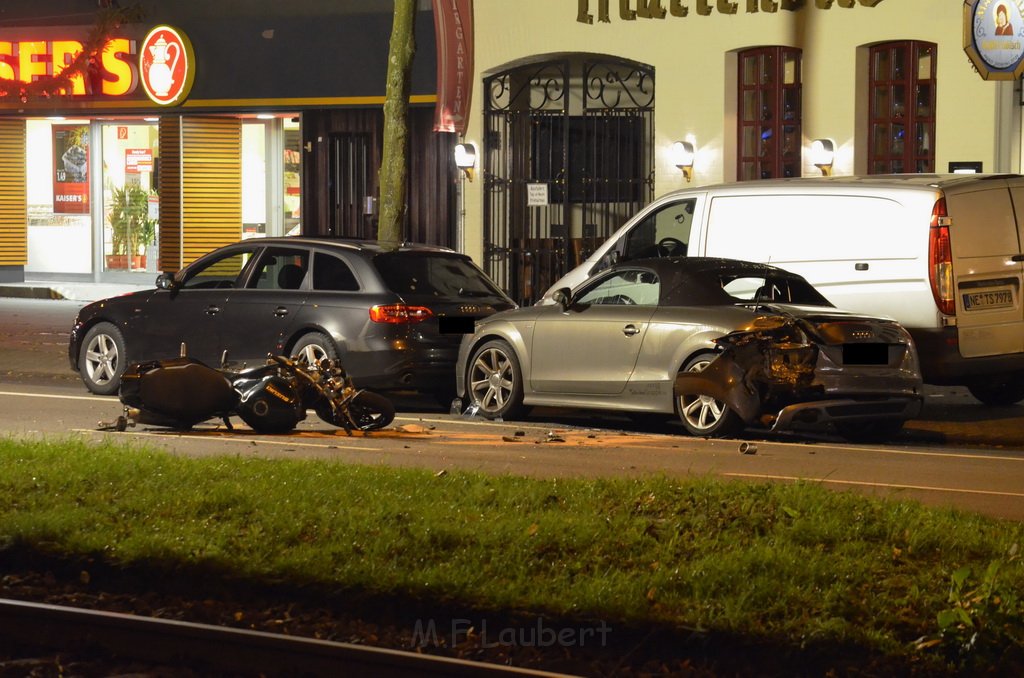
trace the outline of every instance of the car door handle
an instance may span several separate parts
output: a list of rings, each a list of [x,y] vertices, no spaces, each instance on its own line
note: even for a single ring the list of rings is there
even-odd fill
[[[634,324],[629,324],[623,327],[623,334],[627,336],[633,336],[639,334],[640,330]]]
[[[285,317],[289,312],[286,307],[281,306],[275,309],[274,314],[277,317]]]
[[[219,306],[210,304],[206,309],[205,314],[212,316],[217,315],[221,310]]]
[[[1012,255],[1011,260],[1015,262],[1024,262],[1024,254],[1023,254]]]

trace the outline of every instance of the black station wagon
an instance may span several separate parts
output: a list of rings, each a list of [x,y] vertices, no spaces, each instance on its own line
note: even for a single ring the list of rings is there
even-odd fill
[[[462,334],[473,331],[475,320],[516,306],[469,257],[441,247],[310,237],[254,238],[214,250],[176,273],[158,275],[155,289],[100,300],[81,308],[72,329],[69,346],[70,367],[79,372],[88,390],[98,394],[116,394],[124,368],[132,362],[178,356],[184,343],[190,356],[218,366],[226,355],[230,363],[260,364],[269,353],[289,355],[311,362],[323,356],[339,359],[359,386],[379,390],[412,390],[436,394],[442,401],[454,394],[454,367]]]

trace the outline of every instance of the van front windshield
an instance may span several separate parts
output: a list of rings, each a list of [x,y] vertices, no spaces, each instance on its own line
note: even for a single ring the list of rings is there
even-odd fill
[[[685,256],[687,252],[695,207],[696,199],[692,198],[671,203],[650,214],[626,235],[621,259],[626,260],[651,257]]]

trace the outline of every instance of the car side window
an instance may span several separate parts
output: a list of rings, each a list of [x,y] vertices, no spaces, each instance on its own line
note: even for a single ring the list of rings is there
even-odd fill
[[[258,262],[248,285],[249,288],[277,290],[298,290],[302,288],[306,273],[309,268],[309,252],[303,249],[272,247],[266,249]]]
[[[181,285],[181,289],[216,289],[237,287],[239,283],[239,277],[253,253],[250,249],[241,251],[235,251],[217,259],[204,263],[201,268],[189,269]]]
[[[605,277],[593,286],[585,290],[574,300],[574,304],[589,305],[636,305],[653,306],[658,304],[660,285],[658,278],[653,272],[638,270],[625,270]]]
[[[313,289],[323,291],[359,291],[359,285],[350,267],[340,258],[326,253],[318,252],[314,254],[313,271]]]
[[[685,255],[689,242],[696,202],[694,198],[671,203],[650,214],[626,235],[622,255],[622,260],[671,255]]]

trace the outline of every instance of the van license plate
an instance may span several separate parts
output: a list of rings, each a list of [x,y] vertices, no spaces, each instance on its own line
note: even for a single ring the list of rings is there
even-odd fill
[[[1013,298],[1012,291],[1008,289],[999,291],[970,293],[963,295],[963,301],[965,310],[971,310],[1013,307]]]

